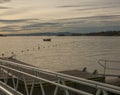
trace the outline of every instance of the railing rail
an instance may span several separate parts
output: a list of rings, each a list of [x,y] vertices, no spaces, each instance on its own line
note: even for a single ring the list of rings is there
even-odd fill
[[[64,88],[67,93],[66,89],[67,90],[71,90],[71,91],[79,93],[83,95],[91,95],[93,94],[83,91],[70,87],[66,86],[66,85],[54,82],[40,77],[35,74],[32,74],[32,75],[28,73],[23,71],[17,70],[14,68],[11,67],[14,66],[30,70],[34,71],[36,73],[41,73],[49,75],[54,76],[59,79],[62,79],[67,80],[81,84],[92,87],[94,87],[96,90],[97,88],[96,95],[100,95],[102,93],[98,94],[97,93],[102,91],[106,93],[108,92],[117,93],[115,94],[120,94],[120,87],[115,86],[103,83],[93,81],[85,79],[72,76],[64,74],[58,73],[51,71],[45,70],[35,67],[23,64],[21,64],[14,62],[4,60],[0,59],[0,67],[5,69],[14,71],[15,72],[20,73],[27,76],[37,79],[41,81],[47,82],[52,84],[56,86],[57,87],[59,87]],[[58,94],[53,94],[56,95]]]
[[[0,65],[0,67],[5,68],[3,69],[11,70],[24,75],[28,76],[32,78],[38,79],[38,80],[52,84],[60,87],[65,89],[70,90],[74,92],[76,92],[83,95],[94,95],[83,91],[81,91],[70,87],[64,86],[66,85],[59,84],[55,82],[50,81],[46,79],[38,77],[34,75],[32,75],[28,73],[23,72],[15,69],[9,68],[10,67]]]
[[[107,67],[106,64],[110,63],[114,64],[112,63],[119,63],[120,65],[120,61],[116,61],[110,60],[109,60],[102,59],[98,60],[99,65],[103,67],[104,68],[111,70],[120,70],[120,68]]]
[[[108,60],[104,59],[100,59],[99,61],[98,59],[98,63],[104,70],[104,75],[107,76],[120,77],[120,75],[108,74],[106,74],[106,71],[109,70],[116,71],[120,71],[120,68],[116,67],[109,67],[106,65],[110,64],[108,65],[113,64],[119,66],[116,64],[120,64],[120,61]]]
[[[17,91],[11,87],[0,81],[0,92],[4,94],[5,95],[23,95],[23,94]],[[0,95],[1,95],[1,94],[0,93]]]

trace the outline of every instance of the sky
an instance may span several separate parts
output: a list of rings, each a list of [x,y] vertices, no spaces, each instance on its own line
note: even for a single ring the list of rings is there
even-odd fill
[[[73,32],[77,33],[96,32],[112,30],[120,30],[120,0],[0,0],[0,34],[21,34],[45,32]]]

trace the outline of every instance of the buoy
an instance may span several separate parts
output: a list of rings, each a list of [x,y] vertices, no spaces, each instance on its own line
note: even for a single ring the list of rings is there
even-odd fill
[[[2,53],[2,57],[4,57],[4,53]]]
[[[40,49],[39,45],[38,48],[39,49]]]
[[[14,54],[14,52],[11,52],[11,54]]]

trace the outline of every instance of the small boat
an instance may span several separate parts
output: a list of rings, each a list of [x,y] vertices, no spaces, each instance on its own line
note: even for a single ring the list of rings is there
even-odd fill
[[[45,39],[42,40],[44,41],[51,41],[51,39],[49,38]]]

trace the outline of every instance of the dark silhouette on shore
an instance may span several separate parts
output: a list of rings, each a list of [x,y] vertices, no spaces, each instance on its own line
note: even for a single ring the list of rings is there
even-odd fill
[[[0,36],[5,36],[1,34],[0,34]]]
[[[104,31],[100,32],[96,32],[84,33],[80,33],[66,32],[51,32],[37,33],[23,34],[10,34],[4,35],[0,34],[0,36],[120,36],[120,31]]]
[[[97,32],[83,33],[69,33],[69,35],[64,34],[64,32],[62,35],[62,33],[56,36],[120,36],[120,31],[104,31],[102,32]]]

